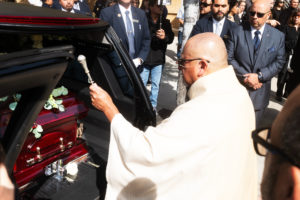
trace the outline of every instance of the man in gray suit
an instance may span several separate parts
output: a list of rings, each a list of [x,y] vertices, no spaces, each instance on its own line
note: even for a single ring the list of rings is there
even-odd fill
[[[240,81],[247,89],[254,105],[256,117],[256,126],[257,126],[263,115],[265,108],[268,106],[271,86],[271,81],[272,77],[276,76],[282,68],[285,62],[284,34],[265,23],[269,18],[271,13],[269,4],[263,0],[256,0],[250,8],[249,13],[249,23],[243,24],[229,32],[229,38],[227,43],[228,59],[229,63],[234,67],[236,74]]]

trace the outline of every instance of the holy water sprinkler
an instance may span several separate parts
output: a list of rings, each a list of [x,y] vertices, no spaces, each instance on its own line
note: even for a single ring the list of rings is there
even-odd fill
[[[92,84],[94,83],[94,82],[90,74],[88,67],[87,68],[86,57],[83,55],[79,55],[78,58],[79,63],[81,64],[88,78],[88,82]]]

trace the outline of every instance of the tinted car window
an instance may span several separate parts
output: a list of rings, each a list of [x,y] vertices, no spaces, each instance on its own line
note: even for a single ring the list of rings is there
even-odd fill
[[[17,107],[17,103],[21,98],[21,94],[17,93],[12,95],[0,97],[0,138],[3,138],[6,128],[9,123],[12,113],[16,108]]]
[[[1,41],[0,48],[2,50],[1,54],[37,48],[44,48],[61,45],[68,44],[78,45],[78,48],[81,48],[81,40],[75,41],[78,39],[73,36],[65,36],[49,34],[43,35],[23,35],[1,34],[0,37]],[[132,83],[129,78],[127,73],[118,55],[115,50],[111,46],[107,45],[103,45],[103,51],[97,53],[99,57],[100,57],[102,61],[101,63],[112,68],[115,76],[117,79],[120,88],[124,95],[128,97],[133,98],[134,94]],[[70,61],[70,63],[64,76],[76,80],[88,83],[87,77],[79,62],[76,60]]]

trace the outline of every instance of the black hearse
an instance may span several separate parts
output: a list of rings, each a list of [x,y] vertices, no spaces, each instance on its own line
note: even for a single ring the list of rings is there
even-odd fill
[[[90,84],[85,73],[77,59],[80,54],[84,56],[92,78],[96,83],[104,88],[111,96],[123,115],[137,127],[141,129],[156,123],[155,114],[139,75],[126,50],[112,28],[105,22],[95,18],[63,12],[57,10],[13,3],[0,3],[0,139],[6,155],[5,164],[12,179],[16,185],[16,199],[103,199],[105,191],[105,161],[107,157],[109,140],[109,130],[110,126],[103,114],[92,107],[90,101],[88,88]]]

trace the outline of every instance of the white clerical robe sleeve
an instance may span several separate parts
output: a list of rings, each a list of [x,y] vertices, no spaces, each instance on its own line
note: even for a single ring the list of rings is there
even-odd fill
[[[127,162],[131,160],[142,159],[146,157],[152,157],[152,149],[151,145],[145,136],[144,132],[135,127],[129,122],[120,114],[117,114],[113,119],[111,125],[111,140],[114,139],[118,145],[117,145],[119,152],[122,157],[122,160]],[[135,158],[131,157],[134,156]]]

